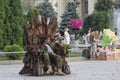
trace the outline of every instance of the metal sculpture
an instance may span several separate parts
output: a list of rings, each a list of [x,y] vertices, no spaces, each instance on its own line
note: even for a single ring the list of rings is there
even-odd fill
[[[55,18],[53,21],[47,22],[47,19],[48,15],[46,14],[42,17],[41,21],[38,22],[40,23],[34,24],[37,22],[33,21],[36,19],[33,19],[32,24],[31,23],[30,27],[27,27],[26,23],[24,26],[24,39],[26,43],[26,48],[27,52],[25,54],[24,61],[23,59],[24,65],[22,69],[22,70],[18,73],[22,75],[25,74],[30,74],[34,76],[41,76],[45,75],[45,71],[47,70],[46,66],[43,61],[44,61],[42,57],[42,51],[41,47],[43,42],[42,41],[44,36],[48,35],[51,36],[51,39],[54,39],[53,42],[55,43],[54,47],[54,50],[56,54],[61,56],[63,60],[62,63],[63,64],[62,67],[62,71],[67,74],[68,74],[72,73],[70,71],[69,65],[67,63],[66,58],[65,60],[66,55],[68,52],[66,48],[60,44],[56,43],[54,42],[56,41],[54,41],[56,36],[57,35],[55,35],[57,31],[56,32],[57,28],[57,21]],[[54,64],[53,67],[54,68],[55,68]]]

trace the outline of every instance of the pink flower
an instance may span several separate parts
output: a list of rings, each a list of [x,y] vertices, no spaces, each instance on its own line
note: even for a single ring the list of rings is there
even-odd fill
[[[71,19],[70,22],[74,28],[81,28],[83,24],[83,22],[79,19]]]

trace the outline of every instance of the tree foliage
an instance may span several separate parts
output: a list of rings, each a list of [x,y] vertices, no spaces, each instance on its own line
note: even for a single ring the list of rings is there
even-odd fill
[[[54,11],[53,7],[49,1],[50,0],[45,0],[41,5],[39,9],[39,12],[41,16],[43,16],[47,13],[51,19],[55,19],[57,15],[55,14],[58,14]]]
[[[72,34],[76,33],[77,35],[77,32],[79,29],[72,28],[74,27],[70,24],[70,20],[73,19],[79,18],[76,10],[77,7],[76,7],[75,3],[71,2],[69,2],[66,7],[64,13],[61,17],[62,19],[60,23],[60,28],[62,33],[63,33],[65,28],[69,28],[70,35],[71,34]]]
[[[0,34],[0,45],[1,43],[0,47],[1,51],[4,47],[4,46],[14,44],[22,45],[23,43],[22,36],[23,38],[23,31],[22,27],[23,21],[23,13],[21,5],[21,1],[19,0],[0,0],[1,5],[0,6],[0,16],[1,14],[0,19],[0,25],[1,23],[0,27],[0,31],[1,29]]]
[[[38,18],[38,13],[39,15],[37,8],[31,8],[28,10],[27,17],[27,18],[30,24],[32,23],[30,22],[34,20],[35,21],[36,21],[37,24]],[[35,19],[36,19],[37,20],[35,20]]]
[[[112,0],[98,0],[96,4],[95,5],[95,10],[98,11],[107,11],[112,10],[113,2]]]
[[[0,48],[2,48],[4,43],[3,40],[4,42],[2,35],[3,35],[4,23],[5,15],[5,11],[4,10],[6,5],[5,4],[5,0],[0,0],[1,5],[0,6]]]
[[[6,52],[10,52],[23,51],[24,49],[22,47],[16,44],[12,44],[14,45],[9,45],[5,46],[4,50],[2,50]],[[13,60],[20,59],[22,55],[21,53],[10,53],[12,54],[7,54],[5,55],[8,59]]]
[[[22,39],[23,35],[22,25],[23,23],[23,13],[21,5],[21,1],[19,0],[10,0],[9,4],[10,10],[11,11],[9,20],[10,24],[10,28],[12,29],[12,33],[11,38],[12,36],[11,44],[17,44],[22,45],[23,41],[23,37]]]
[[[112,10],[112,6],[113,4],[112,0],[98,0],[96,4],[95,5],[95,11],[90,15],[85,18],[83,28],[82,29],[84,33],[89,33],[87,32],[91,29],[92,30],[97,30],[102,31],[102,30],[107,28],[111,28],[112,23],[111,25],[112,20],[111,22],[112,12],[111,14]]]
[[[89,29],[93,30],[97,30],[102,31],[104,29],[110,28],[111,27],[110,18],[111,15],[103,11],[101,12],[96,12],[92,14],[85,18],[83,28],[82,28],[84,33],[88,33],[88,30],[91,30]]]

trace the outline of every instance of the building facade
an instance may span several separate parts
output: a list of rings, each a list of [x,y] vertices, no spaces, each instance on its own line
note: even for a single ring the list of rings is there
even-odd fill
[[[96,4],[97,0],[74,0],[75,1],[79,4],[78,5],[77,12],[81,20],[82,19],[83,20],[86,16],[90,15],[94,10],[95,2]],[[53,0],[49,0],[49,1],[52,5],[54,9],[58,14],[57,13],[58,22],[62,21],[61,20],[61,17],[65,10],[65,8],[68,2],[73,2],[73,0]],[[25,12],[26,11],[31,7],[39,6],[43,1],[44,3],[44,0],[20,0],[22,1],[22,5]]]
[[[82,19],[83,21],[84,18],[92,13],[93,13],[95,4],[97,1],[98,0],[74,0],[75,1],[79,4],[78,5],[77,12],[81,20]],[[61,20],[61,17],[60,17],[64,12],[66,6],[68,2],[72,2],[73,0],[61,0],[57,0],[57,3],[59,3],[57,7],[58,17],[58,22],[62,21]]]

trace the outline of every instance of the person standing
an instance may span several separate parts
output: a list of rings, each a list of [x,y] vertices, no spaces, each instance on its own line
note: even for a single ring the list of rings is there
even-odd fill
[[[95,33],[97,32],[93,31],[90,33],[89,39],[91,46],[91,59],[93,59],[97,58],[97,44],[95,44],[99,41],[96,39]]]
[[[87,39],[87,37],[86,32],[82,37],[84,44],[88,44]]]
[[[69,35],[68,30],[70,29],[66,28],[64,34],[64,39],[66,43],[66,44],[70,44],[70,33]]]

